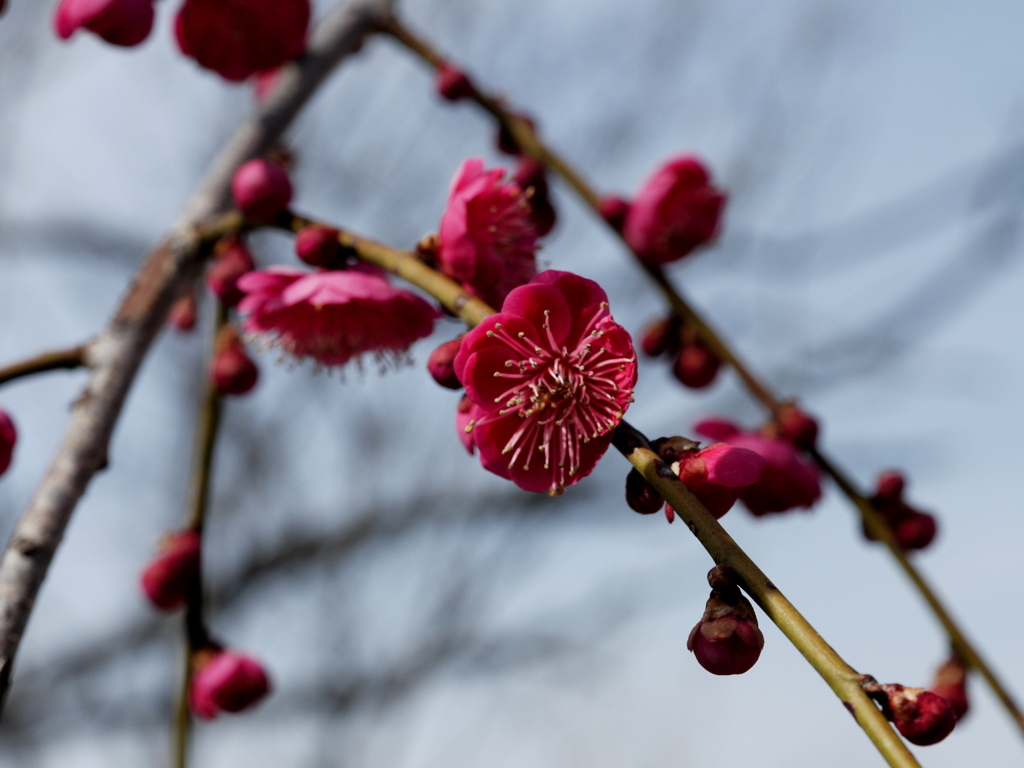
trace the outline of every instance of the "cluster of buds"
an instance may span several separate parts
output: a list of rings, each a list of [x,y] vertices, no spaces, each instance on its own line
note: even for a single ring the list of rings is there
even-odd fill
[[[894,470],[888,470],[879,475],[874,495],[870,498],[870,502],[887,523],[897,543],[905,550],[914,550],[926,548],[935,538],[937,531],[937,521],[933,515],[913,508],[904,501],[903,494],[906,482],[902,474]],[[870,541],[875,538],[865,526],[865,535]]]
[[[651,447],[671,468],[702,505],[717,518],[722,517],[734,504],[741,488],[755,483],[766,463],[764,459],[753,451],[717,442],[701,450],[700,443],[676,436],[660,438],[652,442]],[[676,512],[634,467],[626,478],[626,502],[633,510],[642,514],[651,514],[664,507],[667,520],[672,523]]]
[[[869,676],[865,676],[861,683],[862,688],[880,707],[885,717],[893,723],[902,736],[915,745],[926,746],[938,743],[951,733],[957,721],[957,716],[953,705],[945,698],[933,692],[918,688],[909,688],[899,684],[879,684]]]
[[[703,617],[688,635],[687,646],[703,668],[716,675],[742,674],[751,669],[758,659],[764,644],[764,639],[751,603],[740,593],[732,567],[722,564],[708,572],[708,581],[712,588]]]
[[[715,379],[720,367],[720,361],[716,354],[701,340],[696,328],[678,315],[670,314],[651,323],[644,331],[641,342],[641,348],[646,355],[653,357],[664,356],[672,361],[672,373],[685,386],[697,389],[709,386]]]

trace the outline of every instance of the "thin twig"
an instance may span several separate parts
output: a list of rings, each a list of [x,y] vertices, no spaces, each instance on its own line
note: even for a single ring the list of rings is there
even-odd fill
[[[47,352],[0,368],[0,385],[21,378],[53,370],[74,369],[88,365],[87,359],[89,343],[75,347]]]
[[[973,646],[935,592],[896,541],[884,520],[833,461],[818,449],[810,454],[822,470],[832,478],[860,513],[864,526],[887,548],[943,626],[953,647],[969,666],[983,677],[1019,728],[1024,732],[1024,715],[994,671]],[[645,271],[657,286],[674,313],[681,316],[718,358],[732,367],[750,392],[773,415],[783,402],[754,372],[715,329],[693,306],[671,282],[661,268],[644,266]],[[599,214],[600,197],[572,166],[542,141],[533,127],[507,107],[502,99],[482,91],[474,84],[470,97],[512,135],[524,154],[534,158],[562,177],[594,212]],[[393,15],[384,30],[434,69],[446,61],[445,57]],[[622,240],[622,233],[612,227],[616,235]]]
[[[105,465],[109,442],[134,377],[174,299],[197,271],[202,259],[202,238],[195,230],[195,224],[227,208],[231,176],[239,164],[270,149],[336,64],[359,49],[366,36],[375,30],[380,18],[391,11],[392,0],[357,0],[330,13],[314,32],[305,56],[286,69],[265,104],[244,122],[219,153],[205,179],[166,238],[152,251],[111,322],[89,349],[92,372],[84,391],[74,406],[63,441],[35,495],[15,527],[0,563],[0,709],[9,690],[15,657],[37,595],[75,507],[95,473]]]

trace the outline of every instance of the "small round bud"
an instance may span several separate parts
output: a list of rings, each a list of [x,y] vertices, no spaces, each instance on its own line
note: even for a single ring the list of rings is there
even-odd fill
[[[253,658],[231,651],[213,651],[199,654],[200,660],[193,675],[189,692],[190,707],[195,714],[204,719],[212,719],[221,711],[234,713],[249,708],[263,698],[270,690],[269,679],[261,664]]]
[[[473,86],[467,75],[460,69],[445,61],[437,67],[435,84],[437,91],[441,97],[449,101],[458,101],[472,96],[474,92]]]
[[[659,492],[650,485],[637,469],[632,468],[627,476],[625,497],[630,508],[641,514],[652,514],[658,512],[665,502]]]
[[[195,327],[198,312],[197,303],[194,292],[190,290],[178,298],[172,305],[169,311],[167,321],[170,325],[179,331],[185,332],[190,331]]]
[[[882,690],[888,698],[889,716],[899,731],[908,741],[919,746],[932,745],[942,740],[952,732],[956,722],[956,714],[950,702],[940,696],[919,688],[908,688],[897,684],[881,685]]]
[[[300,260],[312,266],[327,269],[339,269],[345,266],[347,253],[339,241],[339,231],[333,228],[316,225],[312,225],[304,228],[297,233],[294,244],[296,253]]]
[[[155,17],[154,0],[62,0],[57,7],[54,19],[54,27],[60,39],[67,39],[80,28],[86,29],[112,45],[128,47],[137,45],[146,39],[152,29]]]
[[[506,125],[502,124],[497,134],[496,143],[498,149],[503,153],[515,156],[520,155],[522,151],[518,143]],[[535,130],[535,121],[531,118],[523,114],[513,115],[513,118],[525,122],[531,130]]]
[[[775,424],[779,436],[788,440],[799,448],[810,451],[815,446],[819,430],[816,420],[797,407],[794,403],[784,403],[775,414]]]
[[[696,389],[704,388],[712,383],[716,377],[720,364],[718,357],[707,347],[698,341],[683,345],[673,367],[673,375],[685,386]]]
[[[728,588],[737,586],[737,576],[732,566],[727,563],[722,563],[709,570],[707,577],[709,585],[713,590],[722,590]]]
[[[702,619],[692,630],[687,641],[687,647],[706,670],[717,675],[741,674],[751,669],[759,657],[764,644],[763,635],[757,625],[756,616],[749,602],[735,587],[719,590],[713,590]]]
[[[617,231],[621,231],[628,213],[630,205],[628,201],[622,198],[613,196],[601,198],[599,205],[599,214],[611,227]]]
[[[462,336],[443,343],[433,351],[428,359],[427,366],[429,373],[440,386],[455,390],[462,389],[463,385],[455,374],[454,365],[454,360],[459,351],[462,341]]]
[[[232,193],[237,207],[247,217],[260,222],[269,222],[288,207],[292,197],[292,186],[287,174],[281,166],[264,158],[256,158],[245,163],[238,168],[232,180]]]
[[[232,327],[228,324],[220,331],[210,369],[210,376],[218,392],[223,395],[239,395],[247,393],[255,387],[259,377],[258,367],[247,354],[243,345]]]
[[[879,474],[877,481],[877,485],[875,494],[878,499],[887,500],[897,500],[901,497],[905,487],[905,479],[903,475],[896,470],[886,470]]]
[[[256,268],[252,255],[245,245],[235,239],[231,239],[221,250],[214,260],[207,272],[206,279],[207,286],[218,298],[225,307],[236,307],[245,294],[237,287],[238,278]]]
[[[641,349],[646,356],[657,357],[664,353],[669,349],[671,337],[673,333],[671,316],[652,321],[644,330],[641,340]]]
[[[7,412],[0,408],[0,475],[4,474],[7,470],[12,462],[14,449],[17,441],[17,431],[13,421]]]
[[[963,718],[969,708],[966,686],[967,670],[965,663],[954,653],[937,671],[935,680],[929,691],[947,700],[953,708],[958,721]]]
[[[933,541],[937,533],[937,521],[932,515],[907,507],[905,512],[891,523],[893,534],[900,546],[905,550],[917,550],[925,548]]]
[[[200,562],[201,540],[199,534],[191,529],[168,536],[161,544],[159,553],[146,567],[141,576],[141,586],[149,601],[157,608],[163,611],[173,611],[183,606],[186,602],[189,591],[195,584],[200,572]]]

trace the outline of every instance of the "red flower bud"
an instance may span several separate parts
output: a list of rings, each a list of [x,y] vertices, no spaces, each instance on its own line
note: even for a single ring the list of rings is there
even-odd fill
[[[287,174],[282,167],[264,158],[256,158],[241,165],[236,171],[232,181],[232,194],[237,207],[247,217],[260,222],[269,222],[288,207],[292,197],[293,189]]]
[[[297,256],[304,262],[312,266],[328,269],[340,269],[346,265],[346,251],[338,240],[339,234],[338,230],[333,228],[314,225],[301,229],[296,236],[294,245]]]
[[[692,630],[687,641],[687,649],[693,652],[700,665],[713,674],[721,675],[740,674],[746,672],[756,663],[764,644],[764,638],[757,625],[756,616],[749,601],[741,595],[736,587],[713,589],[702,619]]]
[[[921,746],[925,746],[937,743],[945,738],[954,728],[956,721],[956,714],[950,702],[940,696],[919,688],[909,688],[896,684],[889,684],[880,686],[888,699],[888,710],[885,715],[893,721],[900,733],[911,743]]]
[[[896,500],[901,497],[905,487],[905,478],[901,473],[895,470],[886,470],[879,474],[877,481],[876,493],[875,494],[878,499],[885,500]]]
[[[929,691],[947,700],[951,705],[958,721],[965,716],[969,708],[966,686],[967,668],[957,655],[953,654],[937,671],[935,680]]]
[[[0,475],[4,474],[9,467],[13,457],[13,452],[17,439],[17,431],[12,419],[6,411],[0,408]]]
[[[449,63],[445,62],[437,67],[435,84],[437,90],[441,97],[449,101],[458,101],[470,97],[474,92],[473,86],[467,75],[460,69]]]
[[[462,385],[454,371],[454,360],[459,351],[463,336],[443,343],[433,351],[428,359],[427,367],[430,374],[438,384],[443,387],[455,390],[462,389]]]
[[[658,512],[665,502],[659,492],[650,485],[637,469],[632,468],[627,476],[625,498],[630,508],[641,514],[652,514]]]
[[[531,217],[538,236],[544,236],[552,230],[556,222],[557,214],[550,200],[545,168],[539,161],[529,157],[521,157],[513,176],[513,181],[526,192],[531,211]]]
[[[223,395],[240,395],[251,391],[255,386],[259,377],[258,367],[247,354],[244,347],[233,328],[228,324],[220,332],[210,370],[210,376],[218,392]]]
[[[252,255],[245,245],[237,240],[231,239],[215,259],[207,272],[206,279],[207,286],[218,298],[225,307],[235,307],[241,300],[244,294],[237,286],[237,282],[240,277],[256,268]]]
[[[63,0],[57,7],[54,19],[55,30],[61,39],[67,39],[80,28],[88,30],[110,44],[128,47],[136,45],[145,40],[152,28],[155,16],[154,0]]]
[[[141,586],[150,602],[159,609],[165,611],[173,611],[183,606],[187,599],[189,591],[199,578],[201,542],[200,535],[191,529],[168,536],[161,545],[159,554],[147,565],[141,577]]]
[[[906,507],[906,511],[891,523],[893,534],[902,549],[909,550],[917,550],[925,548],[933,541],[937,533],[937,521],[932,515]]]
[[[629,211],[630,203],[621,197],[610,196],[600,199],[598,213],[611,227],[617,231],[621,231]]]
[[[778,436],[788,440],[801,449],[810,450],[815,446],[819,430],[816,420],[801,410],[793,403],[784,403],[775,414],[775,426],[778,432]]]
[[[183,332],[192,330],[196,324],[197,316],[197,304],[194,292],[190,290],[178,298],[171,306],[167,319],[170,324],[178,330]]]
[[[200,659],[190,684],[189,699],[191,708],[196,715],[204,719],[212,719],[220,712],[239,712],[255,704],[271,690],[268,677],[262,666],[255,659],[230,651],[206,652],[198,654]]]
[[[710,385],[716,377],[720,364],[718,357],[707,347],[697,340],[684,345],[680,351],[673,367],[673,373],[678,380],[686,386],[697,389]]]
[[[652,322],[644,329],[641,341],[641,349],[647,356],[656,357],[667,351],[672,345],[673,337],[677,331],[672,315]]]

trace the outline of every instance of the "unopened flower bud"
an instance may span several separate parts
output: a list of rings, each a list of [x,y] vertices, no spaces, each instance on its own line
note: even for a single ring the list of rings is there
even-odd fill
[[[503,123],[497,134],[496,144],[498,149],[503,153],[515,156],[520,155],[522,151],[518,143],[510,130]],[[525,122],[531,130],[535,129],[535,121],[531,118],[522,114],[512,116],[513,118]]]
[[[819,428],[815,419],[804,412],[793,403],[784,403],[775,414],[775,425],[779,436],[788,440],[799,448],[806,450],[814,448],[817,439]]]
[[[54,19],[55,30],[61,39],[67,39],[80,28],[88,30],[110,44],[128,47],[141,43],[151,31],[155,17],[154,0],[62,0],[57,7]]]
[[[513,180],[526,192],[531,211],[531,217],[538,236],[544,236],[552,230],[556,222],[557,214],[551,202],[545,169],[542,163],[531,157],[521,157],[513,176]]]
[[[598,210],[599,214],[611,227],[617,231],[621,231],[630,207],[630,203],[621,197],[609,196],[600,200]]]
[[[449,101],[458,101],[472,96],[474,89],[470,79],[462,70],[448,62],[444,62],[437,67],[435,85],[440,96]]]
[[[178,330],[184,332],[192,330],[195,326],[197,319],[197,303],[194,292],[190,290],[181,296],[171,305],[167,319],[168,323]]]
[[[260,222],[269,222],[288,207],[292,197],[292,186],[287,174],[279,165],[264,158],[256,158],[245,163],[238,168],[232,180],[232,193],[236,205],[245,216]]]
[[[925,746],[937,743],[945,738],[954,728],[956,721],[956,715],[952,704],[944,698],[928,691],[918,688],[908,688],[897,684],[881,685],[882,690],[888,698],[888,710],[885,714],[890,718],[904,738],[916,745]]]
[[[173,611],[183,606],[186,602],[189,591],[199,578],[201,542],[200,535],[191,529],[168,536],[162,543],[159,553],[146,567],[141,577],[141,586],[149,601],[157,608],[164,611]]]
[[[644,330],[641,340],[641,348],[645,355],[652,357],[656,357],[666,352],[670,346],[671,337],[674,331],[673,327],[672,316],[668,316],[651,322]]]
[[[893,534],[900,546],[905,550],[917,550],[925,548],[933,541],[937,533],[937,521],[932,515],[909,508],[891,523]]]
[[[656,489],[650,485],[637,469],[632,468],[627,476],[625,496],[630,508],[641,514],[652,514],[658,512],[664,503],[664,499]]]
[[[231,326],[227,325],[221,331],[218,337],[210,371],[211,378],[218,392],[223,395],[240,395],[251,391],[255,386],[259,377],[259,369],[246,352],[244,346]]]
[[[17,440],[17,431],[12,419],[6,411],[0,408],[0,475],[4,474],[9,467],[12,461],[14,448]]]
[[[255,268],[253,256],[243,243],[235,239],[231,239],[216,256],[207,272],[206,279],[207,286],[218,298],[225,307],[236,307],[245,294],[236,286],[239,278]]]
[[[433,351],[428,359],[427,366],[429,372],[436,382],[443,387],[455,390],[462,389],[462,384],[455,373],[454,366],[454,360],[459,351],[462,341],[462,336],[443,343]]]
[[[966,687],[967,669],[962,660],[955,653],[937,670],[935,680],[930,689],[931,692],[947,700],[951,705],[958,721],[967,713],[969,706]]]
[[[239,712],[255,704],[270,691],[269,679],[262,665],[253,658],[231,651],[198,652],[199,661],[192,678],[189,693],[189,700],[192,711],[201,718],[212,719],[220,712]]]
[[[687,649],[693,652],[699,663],[709,672],[719,675],[741,674],[749,670],[756,663],[764,644],[764,638],[758,626],[753,607],[735,586],[713,590],[702,619],[692,630],[687,641]]]
[[[901,473],[895,470],[886,470],[879,474],[877,481],[877,485],[875,495],[878,499],[887,500],[896,500],[901,497],[905,487],[905,478]]]
[[[297,233],[294,244],[297,256],[304,262],[312,266],[327,269],[339,269],[345,266],[348,254],[339,241],[339,231],[333,228],[316,225],[312,225],[304,228]]]
[[[683,346],[673,366],[673,373],[677,379],[686,386],[697,389],[710,385],[716,377],[720,364],[718,357],[707,347],[698,340]]]

